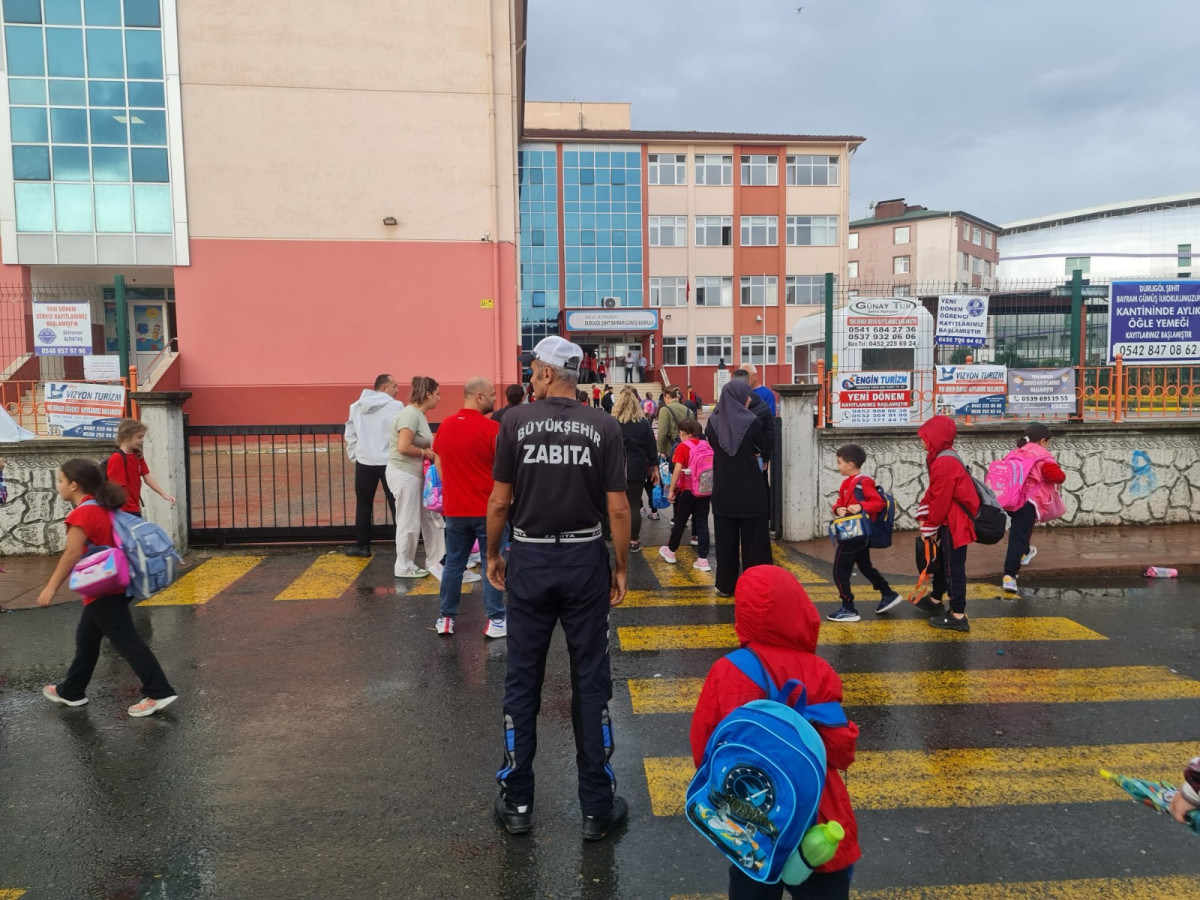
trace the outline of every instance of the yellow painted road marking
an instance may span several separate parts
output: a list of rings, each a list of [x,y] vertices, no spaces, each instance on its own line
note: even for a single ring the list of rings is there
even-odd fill
[[[0,889],[0,900],[18,900],[27,893],[21,889]]]
[[[939,705],[1015,703],[1057,703],[1200,699],[1200,682],[1171,673],[1167,667],[1113,667],[1066,669],[996,669],[842,674],[845,706]],[[692,713],[704,680],[700,678],[656,678],[628,680],[634,714],[672,713]]]
[[[185,574],[171,586],[137,605],[144,606],[201,605],[207,603],[257,566],[264,560],[265,556],[228,556],[211,558]]]
[[[725,606],[734,604],[734,598],[718,597],[713,589],[682,589],[678,590],[642,590],[630,591],[622,605],[628,608],[640,608],[686,606]],[[810,599],[815,603],[837,603],[839,598],[836,587],[829,585],[806,585],[805,589]],[[982,583],[968,583],[967,600],[990,600],[1000,597],[999,586]],[[866,604],[868,609],[873,609],[877,599],[872,592],[864,592],[861,586],[857,586],[857,602]],[[892,588],[906,598],[911,593],[915,584],[896,584]]]
[[[659,547],[644,547],[642,554],[656,579],[663,588],[673,588],[702,586],[711,587],[714,583],[713,571],[705,572],[692,568],[697,556],[692,547],[684,545],[677,552],[677,564],[667,563],[659,553]]]
[[[280,601],[297,600],[337,599],[346,592],[370,562],[370,559],[344,556],[339,554],[326,554],[319,557],[275,599]]]
[[[1030,900],[1094,900],[1101,897],[1111,900],[1192,900],[1200,888],[1200,875],[1138,878],[1101,878],[1053,881],[920,886],[866,891],[850,890],[850,900]],[[670,900],[724,900],[727,894],[674,895]]]
[[[773,559],[775,564],[789,571],[803,584],[818,583],[828,584],[831,579],[818,573],[812,569],[793,560],[789,551],[774,542],[772,548]]]
[[[1129,799],[1120,789],[1104,791],[1097,772],[1103,767],[1136,777],[1156,780],[1173,778],[1175,761],[1194,751],[1194,744],[1184,742],[1030,748],[971,748],[936,751],[859,751],[847,784],[855,808],[878,810],[1035,805]],[[690,757],[648,757],[643,760],[654,814],[658,816],[681,815],[687,787],[695,771]]]
[[[980,618],[971,620],[971,632],[965,633],[934,629],[923,619],[865,621],[840,625],[825,622],[821,630],[820,643],[826,645],[881,643],[912,643],[949,640],[1014,642],[1021,641],[1051,641],[1106,640],[1103,636],[1071,620],[1060,617],[1027,617],[1023,618]],[[699,625],[622,626],[617,629],[620,648],[625,651],[698,649],[730,649],[738,646],[733,624]]]

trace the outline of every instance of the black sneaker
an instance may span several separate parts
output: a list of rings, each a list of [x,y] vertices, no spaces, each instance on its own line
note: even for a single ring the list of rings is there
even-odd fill
[[[630,552],[640,552],[642,549],[642,545],[640,541],[635,540],[630,542],[629,549]]]
[[[503,795],[499,795],[496,799],[494,807],[497,817],[502,820],[509,833],[516,835],[528,833],[531,829],[532,804],[515,804],[506,800]]]
[[[935,628],[965,632],[970,632],[970,626],[966,615],[960,618],[955,616],[952,612],[948,611],[942,615],[934,616],[929,619],[928,624]]]
[[[919,609],[931,615],[944,615],[947,610],[943,601],[933,599],[931,595],[926,594],[915,601],[915,606]]]
[[[875,614],[880,614],[887,613],[901,603],[903,599],[900,594],[894,592],[889,593],[889,594],[882,596],[875,610]]]
[[[365,546],[356,545],[345,550],[344,555],[352,557],[361,557],[366,558],[372,555],[370,547]]]
[[[583,816],[582,823],[582,837],[589,841],[598,841],[602,839],[625,822],[628,814],[628,807],[626,802],[621,796],[614,796],[612,809],[606,814],[597,816]]]

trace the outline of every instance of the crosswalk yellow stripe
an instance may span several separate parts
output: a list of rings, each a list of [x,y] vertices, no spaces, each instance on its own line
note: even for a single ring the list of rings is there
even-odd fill
[[[819,583],[829,583],[830,579],[827,575],[822,575],[802,564],[794,561],[788,551],[778,544],[773,542],[772,551],[774,563],[790,572],[804,584]]]
[[[630,591],[622,605],[626,608],[643,608],[689,606],[725,606],[734,604],[734,597],[720,597],[711,589],[681,589],[677,590],[640,590]],[[815,585],[805,584],[806,593],[814,603],[836,603],[839,599],[837,588],[831,585]],[[997,586],[984,583],[968,583],[966,600],[993,600],[1001,594]],[[857,586],[857,602],[866,605],[868,611],[873,608],[878,597],[863,590],[861,586]],[[915,584],[895,584],[893,589],[906,597],[913,591]]]
[[[1192,900],[1200,888],[1200,876],[1177,876],[1075,879],[1075,880],[918,886],[875,890],[850,890],[850,900],[1030,900],[1094,900],[1101,897],[1111,900]],[[673,895],[672,900],[724,900],[726,893]]]
[[[1064,669],[996,669],[842,674],[845,706],[953,705],[964,704],[1109,702],[1184,699],[1200,699],[1200,682],[1172,673],[1168,668],[1150,666]],[[692,713],[703,682],[703,678],[655,678],[628,680],[634,714]]]
[[[868,810],[1035,805],[1122,799],[1125,795],[1117,789],[1107,791],[1097,772],[1102,767],[1143,779],[1170,779],[1174,773],[1174,762],[1194,752],[1194,744],[1182,742],[1027,748],[968,748],[933,751],[859,751],[847,784],[855,807]],[[695,771],[690,757],[648,757],[643,760],[654,814],[658,816],[682,815],[685,790]]]
[[[331,553],[319,557],[297,578],[283,591],[274,598],[279,601],[300,600],[335,599],[342,597],[371,561],[367,558],[352,557]]]
[[[965,633],[934,629],[923,619],[882,620],[843,624],[828,623],[821,629],[820,644],[827,645],[882,643],[911,643],[952,640],[1017,642],[1034,641],[1106,640],[1105,636],[1063,617],[1029,617],[1025,618],[975,618],[971,620],[971,632]],[[729,649],[738,645],[733,624],[694,625],[622,626],[617,629],[620,648],[625,651],[703,649]]]
[[[145,606],[204,605],[261,563],[267,557],[261,556],[224,556],[211,558],[185,574],[171,586],[137,605]]]
[[[705,572],[692,567],[698,556],[690,546],[680,546],[677,552],[677,564],[670,564],[661,557],[658,546],[643,548],[642,555],[659,584],[665,588],[673,588],[703,586],[711,588],[714,582],[714,576],[711,571]]]
[[[18,900],[25,895],[26,891],[19,889],[0,889],[0,900]]]

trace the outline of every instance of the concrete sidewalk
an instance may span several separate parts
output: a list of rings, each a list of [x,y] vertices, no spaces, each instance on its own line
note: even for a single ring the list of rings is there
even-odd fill
[[[1182,573],[1200,573],[1200,525],[1171,525],[1166,526],[1075,528],[1035,528],[1031,543],[1039,549],[1036,558],[1021,574],[1031,578],[1082,576],[1139,576],[1150,565],[1176,568]],[[915,570],[915,532],[896,533],[891,548],[871,551],[872,561],[880,571],[888,575],[911,575]],[[1007,544],[1006,539],[993,546],[972,544],[968,553],[967,574],[972,580],[1001,579]],[[788,543],[792,547],[818,564],[820,571],[832,565],[834,550],[828,538],[814,541]]]

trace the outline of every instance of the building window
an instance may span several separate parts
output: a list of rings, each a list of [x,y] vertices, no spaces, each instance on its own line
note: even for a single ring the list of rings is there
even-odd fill
[[[671,307],[686,306],[687,277],[650,277],[649,281],[650,291],[650,307]]]
[[[777,171],[779,158],[775,155],[741,155],[741,185],[746,186],[773,186],[778,184]]]
[[[1191,268],[1191,253],[1192,247],[1190,243],[1188,244],[1177,244],[1178,260],[1178,266],[1181,268]]]
[[[786,184],[796,186],[837,185],[839,158],[835,156],[813,156],[797,155],[786,157]]]
[[[982,262],[981,258],[971,256],[971,270],[973,274],[982,274]]]
[[[992,273],[992,269],[990,261],[986,260],[983,260],[983,275],[990,277]]]
[[[751,364],[758,365],[772,365],[777,364],[777,348],[778,340],[776,335],[744,335],[741,339],[741,365]]]
[[[732,216],[697,216],[695,222],[695,246],[732,246]]]
[[[977,227],[973,227],[972,232],[972,242],[976,245],[981,245],[982,239],[982,234],[981,229]]]
[[[906,285],[897,285],[893,287],[892,296],[898,298],[902,298],[910,296],[910,286]]]
[[[910,226],[902,226],[894,228],[894,244],[906,244],[910,243]]]
[[[732,277],[716,276],[699,276],[695,279],[696,287],[696,306],[715,307],[727,307],[732,306]]]
[[[1065,263],[1065,275],[1070,278],[1075,270],[1080,270],[1083,276],[1087,276],[1090,271],[1090,257],[1067,257]]]
[[[802,275],[798,276],[785,276],[785,305],[823,305],[825,301],[825,277],[821,275]]]
[[[696,365],[718,365],[722,363],[729,364],[732,360],[732,355],[733,340],[731,335],[702,336],[696,337]]]
[[[859,261],[850,261],[848,264],[848,277],[852,279],[857,279],[859,276]]]
[[[786,240],[788,246],[837,246],[838,216],[787,216],[786,221]]]
[[[688,338],[684,336],[664,336],[662,348],[663,360],[663,365],[687,366],[687,350]]]
[[[910,274],[911,256],[898,256],[893,258],[893,274]]]
[[[686,185],[686,154],[648,154],[648,183],[652,185]]]
[[[777,276],[759,275],[761,276],[741,276],[741,306],[759,307],[778,306]]]
[[[984,231],[984,246],[988,249],[992,249],[993,245],[993,234],[989,231]]]
[[[970,223],[964,222],[962,225],[962,239],[965,241],[970,241],[971,233],[971,227]]]
[[[709,155],[697,155],[695,159],[695,180],[697,185],[732,185],[732,155]]]
[[[970,272],[970,255],[964,252],[959,254],[961,261],[961,267],[964,272]]]
[[[649,245],[663,247],[679,247],[686,246],[687,216],[649,216]]]
[[[855,232],[851,232],[848,236],[848,249],[854,250],[859,248],[859,233]]]
[[[778,216],[742,216],[740,221],[741,229],[741,246],[776,246],[778,242]]]

